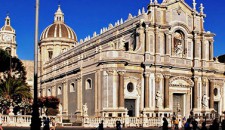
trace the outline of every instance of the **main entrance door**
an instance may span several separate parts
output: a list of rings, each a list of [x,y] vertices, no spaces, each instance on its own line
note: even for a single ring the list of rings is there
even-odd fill
[[[128,110],[128,114],[130,117],[134,117],[135,115],[135,99],[125,99],[125,108],[129,109]]]
[[[183,117],[183,109],[184,111],[183,106],[184,95],[182,94],[175,94],[177,93],[173,94],[173,114],[178,115],[182,115]]]

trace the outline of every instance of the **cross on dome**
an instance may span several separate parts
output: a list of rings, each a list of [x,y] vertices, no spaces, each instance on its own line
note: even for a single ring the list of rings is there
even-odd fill
[[[58,5],[58,9],[55,14],[54,21],[55,22],[64,22],[64,14],[61,9],[60,6],[61,5]]]

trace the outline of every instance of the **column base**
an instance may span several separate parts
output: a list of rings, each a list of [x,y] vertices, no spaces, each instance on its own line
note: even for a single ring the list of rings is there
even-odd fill
[[[128,110],[127,109],[123,107],[118,107],[120,108],[103,108],[103,110],[101,112],[101,116],[104,117],[123,117],[127,116],[128,112]]]

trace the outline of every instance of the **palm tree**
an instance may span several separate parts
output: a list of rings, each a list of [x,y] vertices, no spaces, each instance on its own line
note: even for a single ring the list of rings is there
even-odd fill
[[[0,96],[2,96],[4,98],[8,99],[12,99],[17,96],[21,97],[22,98],[31,98],[30,86],[29,86],[21,79],[17,78],[13,76],[13,77],[9,75],[6,78],[6,76],[2,79],[0,81]]]

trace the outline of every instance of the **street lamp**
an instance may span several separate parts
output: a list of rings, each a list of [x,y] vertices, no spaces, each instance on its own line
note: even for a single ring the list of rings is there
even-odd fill
[[[34,94],[32,110],[31,126],[30,129],[33,130],[40,130],[41,124],[41,119],[39,118],[39,114],[37,102],[37,86],[38,70],[38,54],[37,56],[38,50],[38,30],[39,14],[39,0],[36,0],[35,13],[35,43],[34,47],[35,45],[34,64]]]

